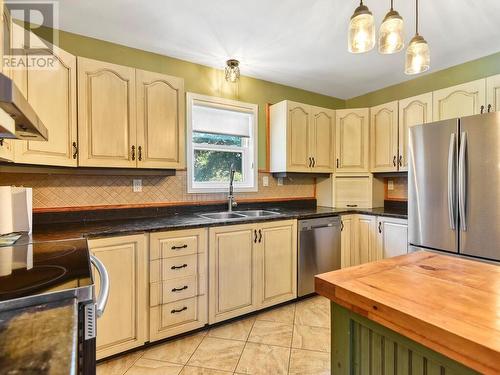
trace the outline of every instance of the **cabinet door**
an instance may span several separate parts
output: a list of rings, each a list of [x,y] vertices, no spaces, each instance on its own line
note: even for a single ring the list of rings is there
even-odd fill
[[[24,45],[24,36],[25,30],[20,24],[13,22],[12,18],[10,18],[10,44],[12,48],[16,50],[15,62],[16,66],[10,69],[10,76],[14,83],[23,95],[27,98],[28,94],[27,76],[27,56],[25,52]],[[23,61],[24,63],[20,62]]]
[[[341,219],[341,268],[349,267],[355,265],[354,244],[354,219],[352,215],[343,215]]]
[[[379,258],[388,258],[400,255],[407,254],[408,248],[408,228],[407,221],[408,220],[384,217],[378,217],[377,240],[377,252]]]
[[[310,148],[313,159],[313,169],[318,172],[333,173],[334,169],[333,165],[334,153],[334,141],[335,111],[323,108],[311,106],[311,124],[309,134],[311,142]]]
[[[238,225],[225,227],[211,228],[209,232],[209,320],[210,324],[218,322],[244,314],[255,310],[257,305],[256,300],[256,278],[254,273],[256,257],[254,253],[255,249],[255,231],[252,225]]]
[[[432,121],[432,93],[428,93],[405,99],[399,101],[399,169],[401,171],[408,171],[408,151],[409,129],[411,127],[420,124],[428,123]]]
[[[77,122],[76,99],[76,57],[52,45],[52,52],[54,65],[53,69],[43,69],[29,68],[27,77],[28,91],[28,100],[49,132],[49,140],[45,142],[38,142],[22,141],[16,142],[16,162],[21,163],[77,167]]]
[[[5,139],[1,141],[0,142],[0,160],[5,161],[13,161],[14,159],[14,147],[13,142],[14,141]]]
[[[267,307],[296,298],[297,274],[297,230],[296,221],[290,221],[265,223],[259,225],[258,236],[259,234],[257,255],[258,259],[257,265],[258,269],[257,275],[257,283],[259,291],[259,308]]]
[[[488,77],[486,81],[487,93],[487,100],[486,111],[493,112],[500,111],[500,74],[494,76]]]
[[[287,170],[293,172],[311,172],[310,165],[312,165],[310,147],[310,106],[301,103],[287,102],[287,110],[288,114],[287,123],[287,141],[288,147],[287,151],[288,155],[288,165]]]
[[[129,236],[89,240],[89,248],[96,257],[103,262],[109,274],[110,286],[108,302],[103,316],[97,320],[97,358],[99,359],[143,345],[147,340],[147,300],[148,286],[146,277],[147,268],[146,240],[144,235]],[[96,287],[99,290],[99,277],[95,275]]]
[[[376,229],[377,217],[368,215],[357,215],[356,223],[357,231],[357,242],[355,246],[359,255],[358,262],[355,264],[362,264],[377,260],[379,258],[377,255],[376,233]]]
[[[371,160],[371,172],[390,172],[398,170],[398,102],[394,101],[389,103],[370,108]]]
[[[336,172],[369,172],[369,158],[368,154],[369,146],[369,111],[366,107],[361,109],[336,110],[336,145],[335,149],[336,157]]]
[[[78,112],[79,166],[105,167],[136,167],[136,113],[135,72],[133,68],[78,57]]]
[[[147,168],[174,168],[179,169],[185,167],[185,124],[184,115],[185,111],[184,80],[180,78],[141,70],[136,70],[137,98],[137,135],[138,157],[138,167]]]
[[[485,96],[486,90],[486,82],[485,78],[480,80],[474,81],[459,85],[439,90],[433,92],[433,121],[437,121],[479,114],[481,112],[481,108],[484,108],[486,100]]]

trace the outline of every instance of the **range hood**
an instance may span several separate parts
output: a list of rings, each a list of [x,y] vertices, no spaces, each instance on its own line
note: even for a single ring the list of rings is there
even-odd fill
[[[6,138],[9,139],[19,139],[37,141],[44,141],[48,140],[48,131],[41,121],[32,107],[10,78],[5,75],[0,73],[0,109],[4,111],[0,111],[0,139]]]

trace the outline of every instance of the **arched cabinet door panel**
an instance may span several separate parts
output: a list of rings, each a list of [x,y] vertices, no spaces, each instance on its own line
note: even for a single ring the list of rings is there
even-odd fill
[[[135,168],[137,164],[136,119],[135,69],[129,67],[78,57],[78,113],[79,135],[79,165],[95,167],[125,167]]]
[[[185,110],[184,87],[184,80],[180,78],[141,70],[136,70],[137,101],[137,125],[138,167],[145,168],[174,168],[179,169],[185,167],[185,125],[184,114]]]
[[[439,90],[433,92],[433,121],[437,121],[468,116],[479,114],[485,110],[486,97],[486,79],[479,80],[470,82]]]
[[[336,145],[335,149],[336,155],[336,169],[337,173],[342,172],[369,172],[369,109],[364,108],[358,109],[336,110]]]
[[[398,157],[398,102],[394,101],[389,103],[370,108],[371,149],[371,172],[388,172],[397,171],[399,162]]]

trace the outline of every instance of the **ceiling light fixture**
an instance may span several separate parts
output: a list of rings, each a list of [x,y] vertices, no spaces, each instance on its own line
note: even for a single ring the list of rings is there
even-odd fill
[[[359,5],[350,19],[348,37],[348,50],[352,53],[360,53],[367,52],[374,48],[375,44],[375,27],[373,15],[361,0]]]
[[[429,47],[427,43],[423,37],[419,35],[418,30],[418,0],[416,0],[416,32],[415,36],[411,40],[406,52],[405,74],[412,75],[421,73],[429,70],[430,66],[430,52]]]
[[[238,81],[240,77],[239,61],[234,59],[231,59],[226,61],[225,74],[225,80],[228,82],[234,83]]]
[[[386,15],[380,27],[379,34],[379,52],[383,54],[391,54],[396,53],[402,50],[404,46],[404,25],[403,20],[399,13],[393,9],[393,0],[391,0],[391,6],[390,10]]]

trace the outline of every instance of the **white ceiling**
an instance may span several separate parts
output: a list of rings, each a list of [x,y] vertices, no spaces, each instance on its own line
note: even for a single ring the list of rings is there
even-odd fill
[[[349,18],[358,2],[353,0],[114,0],[60,0],[60,29],[215,67],[222,68],[226,59],[235,58],[241,61],[242,74],[341,98],[349,98],[410,79],[404,73],[404,53],[384,57],[374,50],[367,54],[352,55],[347,52],[347,27]],[[431,50],[431,71],[435,71],[500,51],[500,0],[421,0],[420,33],[428,40]],[[406,23],[407,43],[414,33],[414,0],[395,0],[395,9],[399,11]],[[390,0],[366,0],[365,4],[374,12],[378,27],[389,7]]]

